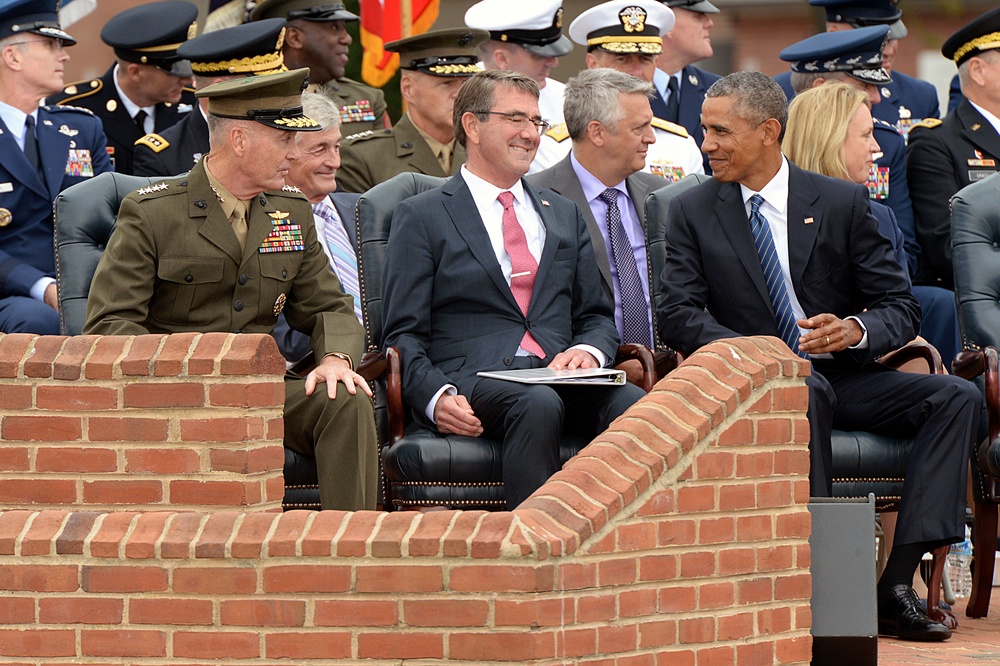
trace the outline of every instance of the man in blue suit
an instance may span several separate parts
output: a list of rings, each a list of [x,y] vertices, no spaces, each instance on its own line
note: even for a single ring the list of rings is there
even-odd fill
[[[403,358],[403,393],[418,419],[442,432],[474,437],[483,435],[503,442],[503,485],[508,507],[515,508],[559,469],[558,449],[564,423],[593,438],[643,394],[636,386],[584,386],[528,385],[476,376],[479,371],[536,368],[595,368],[613,362],[620,338],[602,288],[590,236],[578,205],[552,192],[527,184],[524,180],[545,126],[538,108],[538,88],[534,80],[514,72],[489,70],[475,75],[464,84],[453,104],[457,140],[466,147],[467,161],[459,173],[441,187],[405,200],[396,210],[386,252],[383,309],[385,337],[382,346],[397,346]]]
[[[656,61],[657,67],[653,80],[655,92],[650,104],[656,117],[684,126],[700,148],[703,140],[703,134],[700,118],[702,102],[708,89],[721,76],[695,67],[693,63],[711,57],[713,53],[709,32],[713,26],[712,14],[720,11],[707,0],[660,0],[672,9],[675,16],[674,28],[663,36],[663,49]],[[705,174],[712,174],[706,156],[704,166]]]
[[[69,58],[65,48],[76,41],[60,29],[57,16],[57,0],[21,0],[0,8],[0,333],[59,334],[59,319],[53,243],[53,202],[59,191],[111,169],[100,121],[86,110],[69,107],[38,107],[44,97],[62,89],[64,64]]]

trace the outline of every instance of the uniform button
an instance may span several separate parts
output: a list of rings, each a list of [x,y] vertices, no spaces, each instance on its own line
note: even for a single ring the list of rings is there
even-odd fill
[[[185,282],[190,283],[193,281],[193,276],[190,274],[189,274],[185,276]]]
[[[282,273],[282,278],[287,278],[287,270],[283,270]]]
[[[401,147],[405,149],[411,149],[413,146],[412,142],[408,141],[401,143]]]
[[[510,357],[506,357],[503,361],[505,365],[510,365],[512,362],[512,358]]]
[[[248,277],[244,274],[240,275],[238,280],[240,285],[245,285],[248,281]]]
[[[244,309],[244,305],[242,301],[238,300],[234,302],[234,310],[238,312],[240,312]]]

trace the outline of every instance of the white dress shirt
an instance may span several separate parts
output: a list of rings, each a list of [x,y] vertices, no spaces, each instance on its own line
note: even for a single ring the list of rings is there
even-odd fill
[[[155,125],[155,116],[156,110],[155,105],[144,107],[140,107],[135,103],[125,94],[120,85],[118,79],[120,66],[116,64],[114,69],[113,78],[118,95],[129,116],[134,119],[135,115],[142,109],[147,114],[143,124],[143,131],[147,134],[153,132]]]

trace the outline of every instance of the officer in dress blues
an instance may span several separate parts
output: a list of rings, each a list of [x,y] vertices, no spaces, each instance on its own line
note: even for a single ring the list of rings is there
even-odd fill
[[[704,137],[701,125],[701,107],[708,89],[720,76],[697,67],[693,64],[712,56],[713,52],[709,33],[714,24],[712,16],[720,11],[707,0],[660,0],[671,9],[675,16],[675,27],[663,37],[663,50],[657,58],[657,69],[654,75],[655,94],[650,103],[656,117],[682,125],[694,139],[700,149]],[[704,172],[711,175],[707,154],[703,160]],[[674,102],[669,101],[672,96],[676,96]]]
[[[938,118],[940,114],[937,92],[933,85],[897,71],[893,71],[892,65],[901,39],[907,36],[908,32],[902,21],[903,12],[898,8],[899,0],[809,0],[811,5],[825,7],[827,32],[841,31],[876,25],[886,25],[890,28],[888,41],[883,51],[883,66],[891,75],[892,81],[878,87],[883,102],[872,109],[873,116],[885,121],[899,129],[905,140],[911,127],[925,118]],[[788,95],[791,91],[787,78],[780,75],[775,78]]]
[[[133,146],[138,139],[150,132],[160,132],[175,124],[195,107],[196,100],[190,87],[192,74],[189,63],[179,58],[176,52],[181,43],[194,36],[196,31],[197,6],[178,0],[164,0],[130,8],[112,17],[101,30],[101,39],[115,50],[116,62],[101,78],[77,82],[65,87],[61,93],[49,98],[49,103],[79,106],[90,109],[101,120],[108,139],[108,149],[115,171],[133,174]]]
[[[877,25],[848,31],[830,32],[815,35],[782,50],[778,57],[790,63],[792,88],[796,94],[831,81],[841,81],[866,93],[870,104],[880,104],[879,87],[889,83],[892,77],[883,66],[882,49],[889,35],[889,26]],[[868,186],[870,198],[889,207],[902,234],[910,280],[914,277],[920,251],[917,241],[905,163],[905,143],[898,130],[884,121],[874,118],[873,134],[883,153],[877,155],[869,175]],[[915,286],[911,289],[921,306],[920,334],[938,349],[944,358],[952,358],[961,350],[955,299],[949,291],[931,286]]]
[[[490,31],[490,38],[479,45],[479,53],[485,69],[519,72],[535,80],[540,89],[539,110],[544,120],[552,126],[563,122],[563,100],[565,84],[549,77],[549,72],[559,64],[559,58],[569,53],[574,45],[562,31],[564,13],[562,0],[482,0],[469,8],[465,15],[465,24],[470,28]]]
[[[288,70],[283,63],[282,46],[287,22],[276,17],[203,34],[182,44],[178,49],[178,56],[190,62],[197,89],[230,79],[269,74]],[[176,124],[160,133],[148,133],[136,141],[134,151],[134,174],[142,176],[171,176],[189,171],[203,154],[209,151],[209,133],[207,123],[207,99],[203,98],[195,110],[187,114]]]
[[[391,123],[387,114],[385,98],[382,91],[345,77],[345,71],[352,39],[345,26],[347,22],[359,21],[359,17],[346,9],[342,2],[324,2],[320,0],[264,0],[256,5],[250,14],[251,21],[273,18],[285,18],[288,22],[283,49],[286,66],[292,69],[308,67],[310,71],[310,91],[320,92],[328,96],[337,104],[341,114],[342,131],[345,135],[390,127]]]
[[[946,40],[941,49],[942,55],[956,63],[965,99],[944,120],[928,119],[912,127],[907,153],[907,163],[915,214],[917,239],[923,250],[917,276],[917,283],[934,284],[953,289],[949,199],[962,188],[992,175],[1000,169],[1000,103],[996,92],[1000,89],[1000,9],[995,9],[982,15],[961,28]]]
[[[65,48],[77,42],[60,28],[57,16],[58,0],[15,0],[0,8],[0,333],[59,334],[58,300],[53,243],[53,201],[60,191],[110,169],[105,137],[100,122],[87,110],[69,107],[38,106],[43,98],[63,88],[63,65],[69,58]]]

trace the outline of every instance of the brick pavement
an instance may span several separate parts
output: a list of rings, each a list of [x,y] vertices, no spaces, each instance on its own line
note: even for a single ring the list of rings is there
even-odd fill
[[[927,664],[938,666],[951,666],[1000,664],[1000,588],[994,588],[991,600],[990,612],[986,618],[973,619],[965,616],[965,601],[960,599],[955,608],[959,621],[959,626],[950,640],[943,643],[916,643],[883,638],[879,642],[879,666],[909,666]]]

